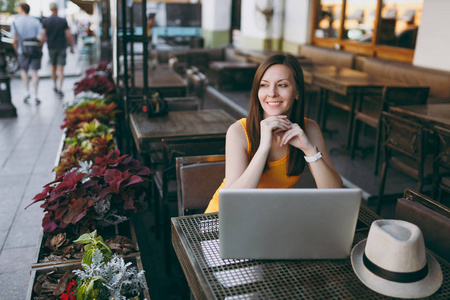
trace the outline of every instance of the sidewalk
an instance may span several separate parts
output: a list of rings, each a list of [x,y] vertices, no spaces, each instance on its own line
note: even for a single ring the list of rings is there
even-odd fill
[[[51,66],[48,62],[48,55],[45,47],[44,55],[40,72],[39,97],[42,102],[39,106],[31,101],[28,105],[23,102],[26,92],[21,81],[19,71],[10,81],[12,101],[17,110],[17,118],[0,118],[0,290],[0,299],[25,299],[30,277],[30,268],[35,259],[38,237],[40,232],[43,215],[42,209],[36,204],[24,210],[26,206],[30,204],[33,197],[42,191],[43,186],[54,179],[56,175],[52,172],[62,135],[61,126],[63,122],[64,102],[72,99],[74,83],[80,80],[87,65],[86,61],[80,61],[77,53],[68,55],[65,71],[66,77],[63,84],[64,99],[60,99],[53,91],[53,82],[50,77],[51,71]]]

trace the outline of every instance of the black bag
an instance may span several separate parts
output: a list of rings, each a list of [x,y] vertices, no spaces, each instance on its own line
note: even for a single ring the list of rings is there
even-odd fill
[[[35,58],[40,58],[42,54],[42,49],[40,43],[40,41],[36,38],[27,38],[29,39],[24,39],[21,43],[23,55],[28,57]]]
[[[40,42],[36,37],[24,39],[21,38],[15,25],[15,23],[13,23],[14,29],[15,27],[15,32],[21,45],[22,52],[24,56],[32,58],[41,58],[42,54],[42,48]]]

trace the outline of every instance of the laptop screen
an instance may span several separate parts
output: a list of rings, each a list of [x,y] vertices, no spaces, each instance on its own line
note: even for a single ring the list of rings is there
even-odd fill
[[[341,259],[349,257],[358,216],[361,199],[361,189],[222,189],[219,193],[219,239],[220,257],[225,258],[243,259],[247,258],[256,259]]]

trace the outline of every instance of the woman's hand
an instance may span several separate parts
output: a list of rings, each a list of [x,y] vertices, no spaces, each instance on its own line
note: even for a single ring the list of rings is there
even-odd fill
[[[304,131],[299,125],[295,123],[291,123],[289,130],[285,131],[283,135],[280,143],[280,147],[285,146],[283,145],[289,144],[303,151],[305,155],[310,156],[315,155],[317,151],[315,147],[311,143]]]
[[[273,136],[275,134],[281,134],[284,132],[286,132],[292,128],[292,124],[286,115],[280,115],[276,116],[271,116],[262,120],[260,124],[261,130],[261,135],[260,148],[264,149],[269,150],[272,144]]]

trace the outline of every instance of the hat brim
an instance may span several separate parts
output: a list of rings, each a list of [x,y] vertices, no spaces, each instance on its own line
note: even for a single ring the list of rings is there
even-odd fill
[[[363,256],[365,249],[367,238],[357,244],[352,250],[351,255],[351,261],[353,269],[357,276],[366,286],[374,291],[387,296],[402,298],[420,298],[429,296],[435,293],[441,286],[443,279],[442,271],[440,266],[436,259],[431,254],[427,252],[426,255],[429,272],[427,276],[422,280],[410,283],[402,283],[390,281],[376,275],[366,268],[363,262]]]

